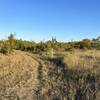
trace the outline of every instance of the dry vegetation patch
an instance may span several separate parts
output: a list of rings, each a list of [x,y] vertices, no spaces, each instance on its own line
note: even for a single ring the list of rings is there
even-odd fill
[[[6,55],[0,54],[0,97],[4,96],[4,98],[7,94],[8,98],[15,96],[13,95],[17,95],[14,97],[21,97],[21,98],[28,95],[27,94],[29,91],[30,93],[32,92],[32,88],[34,87],[36,77],[35,72],[37,70],[36,67],[38,66],[38,62],[37,62],[29,56],[24,52],[18,51],[16,51],[12,54]]]
[[[81,51],[67,52],[63,54],[63,56],[56,57],[52,58],[46,56],[29,53],[28,52],[16,51],[12,54],[6,55],[0,54],[0,99],[3,100],[20,100],[69,100],[99,100],[100,90],[100,51],[95,50],[92,50],[88,51]]]

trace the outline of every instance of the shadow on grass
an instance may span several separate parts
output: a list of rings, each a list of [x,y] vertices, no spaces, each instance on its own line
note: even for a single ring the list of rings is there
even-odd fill
[[[99,87],[100,83],[99,85],[99,76],[98,76],[90,71],[91,70],[87,70],[75,69],[68,68],[68,66],[63,63],[63,57],[57,57],[53,58],[50,58],[49,60],[51,63],[48,73],[49,88],[49,91],[51,91],[51,94],[49,96],[50,98],[60,98],[56,100],[97,100],[100,98],[96,97],[96,93],[100,90]],[[53,100],[55,99],[51,99]]]

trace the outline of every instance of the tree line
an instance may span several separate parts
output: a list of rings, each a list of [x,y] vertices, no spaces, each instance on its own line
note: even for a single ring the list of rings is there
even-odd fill
[[[100,50],[100,36],[96,38],[90,39],[92,40],[88,39],[84,39],[80,41],[63,42],[60,42],[55,39],[57,38],[52,38],[52,39],[45,42],[41,41],[42,42],[37,43],[33,41],[28,41],[20,39],[16,39],[14,35],[15,34],[10,34],[6,40],[0,40],[0,52],[6,54],[11,53],[15,50],[19,50],[26,51],[34,53],[39,53],[41,54],[42,52],[49,53],[53,47],[54,51],[63,52],[67,51],[71,51],[75,49],[79,49],[86,50],[95,49]]]

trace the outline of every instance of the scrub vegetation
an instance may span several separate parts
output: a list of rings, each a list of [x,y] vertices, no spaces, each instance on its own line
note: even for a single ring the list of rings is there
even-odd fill
[[[30,41],[20,40],[16,39],[14,35],[12,34],[11,33],[7,40],[1,40],[0,43],[0,96],[0,100],[99,100],[100,96],[100,39],[99,37],[95,39],[89,40],[90,39],[85,39],[81,41],[63,42],[58,42],[55,37],[51,40],[44,42],[35,43],[34,41]]]

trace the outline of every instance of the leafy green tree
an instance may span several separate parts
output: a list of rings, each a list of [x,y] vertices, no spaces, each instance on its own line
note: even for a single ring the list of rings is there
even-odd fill
[[[80,48],[83,49],[91,49],[92,48],[92,44],[91,40],[87,39],[83,39],[83,42],[82,40]]]
[[[11,52],[7,41],[4,41],[3,44],[2,48],[0,50],[1,53],[5,54],[9,54]]]
[[[13,51],[15,43],[15,39],[14,34],[11,33],[8,37],[9,48],[11,52]]]

